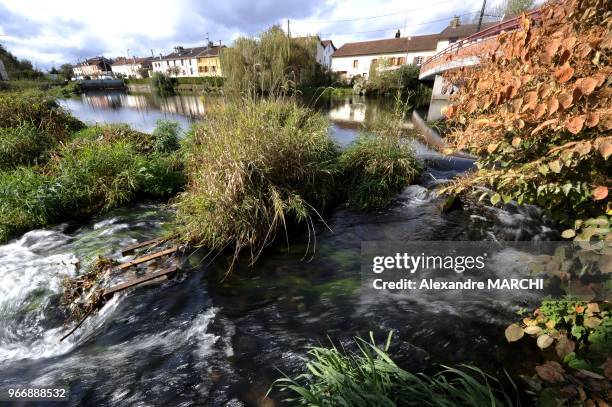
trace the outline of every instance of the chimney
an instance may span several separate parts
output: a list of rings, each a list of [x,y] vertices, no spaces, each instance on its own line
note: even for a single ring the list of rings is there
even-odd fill
[[[452,28],[456,28],[460,26],[460,17],[456,15],[455,15],[451,21],[449,25]]]
[[[214,45],[213,41],[209,41],[208,43],[208,47],[210,48],[214,46]]]
[[[400,38],[401,34],[400,30],[398,29],[395,34],[395,38]]]
[[[151,51],[152,58],[154,58],[154,53],[153,49],[149,50]]]

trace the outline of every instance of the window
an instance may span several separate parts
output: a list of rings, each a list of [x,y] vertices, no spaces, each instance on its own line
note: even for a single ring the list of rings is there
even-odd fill
[[[453,43],[457,41],[458,39],[458,37],[450,37],[449,39],[449,43]]]
[[[423,57],[421,56],[416,56],[418,57],[414,57],[413,63],[418,66],[422,64],[423,62]]]
[[[358,68],[358,60],[355,59],[353,62],[353,68]]]
[[[211,69],[212,73],[215,73],[216,71],[216,66],[212,66]]]
[[[185,65],[184,64],[184,60],[181,59],[180,62],[181,62],[181,66]]]
[[[208,71],[208,66],[204,66],[204,72],[207,73]]]
[[[398,60],[398,65],[404,65],[405,63],[405,57],[399,57]]]

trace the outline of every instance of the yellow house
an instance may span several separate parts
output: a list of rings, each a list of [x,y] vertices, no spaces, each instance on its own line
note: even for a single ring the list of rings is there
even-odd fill
[[[225,46],[213,46],[211,42],[210,45],[197,55],[198,76],[222,76],[220,58],[220,52],[222,48],[225,48]]]

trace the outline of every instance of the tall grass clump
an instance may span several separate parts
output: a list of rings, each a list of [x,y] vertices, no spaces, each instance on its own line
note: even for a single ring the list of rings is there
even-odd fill
[[[373,210],[383,208],[388,205],[401,189],[412,182],[421,170],[421,166],[415,156],[411,145],[405,136],[402,124],[406,104],[397,99],[395,111],[387,116],[381,118],[369,128],[365,128],[358,137],[340,156],[339,165],[349,206],[361,210]]]
[[[251,262],[255,261],[264,247],[273,241],[278,232],[286,231],[289,224],[305,224],[312,230],[313,220],[321,210],[329,206],[332,202],[334,176],[331,163],[337,156],[335,145],[328,135],[328,120],[321,114],[300,106],[293,100],[257,100],[247,99],[216,107],[207,115],[207,120],[196,125],[187,136],[184,149],[188,188],[177,201],[180,234],[187,240],[215,251],[233,247],[235,258],[245,249],[249,252]]]
[[[45,159],[45,154],[52,145],[52,141],[31,122],[23,122],[15,127],[6,127],[0,128],[0,171],[12,168],[18,165],[33,165]]]
[[[0,93],[0,127],[5,128],[17,127],[26,123],[30,123],[36,127],[53,141],[62,141],[67,140],[71,133],[84,127],[83,123],[72,116],[55,102],[53,98],[43,92],[30,90],[31,91]]]
[[[278,379],[272,387],[290,395],[285,401],[293,405],[314,406],[353,406],[357,407],[386,406],[439,407],[469,406],[473,407],[492,406],[514,406],[512,400],[505,392],[500,381],[475,367],[463,366],[456,368],[442,366],[443,370],[433,375],[429,375],[422,373],[414,374],[399,367],[387,353],[392,339],[390,333],[383,348],[377,346],[371,334],[369,342],[357,337],[358,352],[350,352],[336,348],[313,347],[308,352],[306,372],[293,379],[288,377]]]
[[[50,98],[42,92],[29,90],[31,91],[0,93],[0,170],[10,169],[20,165],[33,165],[44,162],[49,156],[50,150],[69,139],[71,133],[83,127],[82,123],[74,118],[61,108]]]

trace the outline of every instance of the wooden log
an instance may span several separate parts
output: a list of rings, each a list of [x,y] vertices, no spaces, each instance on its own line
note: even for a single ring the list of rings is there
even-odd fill
[[[141,257],[135,259],[120,265],[116,267],[121,270],[124,270],[130,267],[140,264],[162,257],[177,252],[180,246],[174,246],[165,250]]]
[[[115,286],[105,290],[102,295],[106,300],[116,293],[138,285],[151,280],[174,273],[178,270],[178,266],[172,266],[172,267],[158,271],[158,272],[148,274],[142,277],[137,278],[126,282],[115,285]]]
[[[161,243],[165,240],[162,238],[156,238],[154,239],[149,240],[142,242],[133,244],[126,247],[121,252],[123,256],[134,253],[135,250],[146,247],[151,246],[153,246]]]

